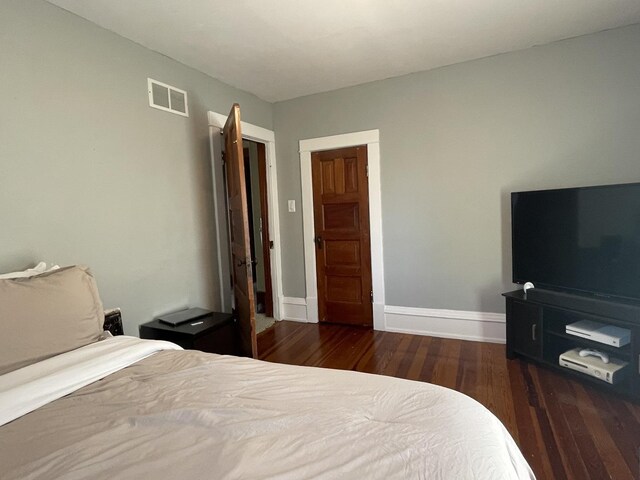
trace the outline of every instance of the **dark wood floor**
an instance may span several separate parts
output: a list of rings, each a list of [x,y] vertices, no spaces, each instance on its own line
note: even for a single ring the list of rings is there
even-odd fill
[[[458,390],[481,402],[503,422],[518,444],[539,479],[613,479],[617,480],[640,479],[640,407],[592,387],[569,379],[554,372],[517,360],[506,360],[504,345],[445,339],[374,331],[342,326],[310,324],[283,321],[258,336],[260,359],[275,362],[361,371],[429,382]]]

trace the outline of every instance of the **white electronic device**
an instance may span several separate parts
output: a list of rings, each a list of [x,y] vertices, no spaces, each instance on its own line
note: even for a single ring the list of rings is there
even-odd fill
[[[605,364],[610,362],[609,361],[609,355],[606,353],[595,349],[591,349],[585,348],[580,351],[579,354],[580,357],[585,357],[590,356],[599,357]]]
[[[608,325],[588,320],[583,320],[566,325],[565,329],[566,333],[577,336],[608,345],[619,347],[626,345],[630,342],[630,330],[612,325]]]
[[[579,348],[575,348],[559,355],[559,362],[560,366],[584,373],[611,384],[617,383],[624,374],[625,368],[629,363],[613,357],[609,359],[609,363],[604,363],[599,357],[589,356],[581,356],[580,354],[583,349]]]

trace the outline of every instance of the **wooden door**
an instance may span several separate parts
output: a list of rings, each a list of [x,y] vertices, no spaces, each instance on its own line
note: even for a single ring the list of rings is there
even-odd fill
[[[312,169],[318,296],[319,321],[372,327],[372,290],[367,167],[367,146],[359,146],[328,151],[312,152]]]
[[[224,140],[229,220],[231,259],[231,268],[235,303],[234,308],[239,328],[240,349],[244,355],[257,358],[257,346],[255,330],[255,306],[252,271],[248,213],[241,128],[240,123],[240,109],[238,104],[234,104],[223,130]]]

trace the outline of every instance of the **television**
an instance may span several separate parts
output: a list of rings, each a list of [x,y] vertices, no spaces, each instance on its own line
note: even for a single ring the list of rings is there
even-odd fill
[[[537,288],[640,301],[640,183],[627,184],[517,192],[511,193],[512,229],[512,271],[514,283],[532,282]]]

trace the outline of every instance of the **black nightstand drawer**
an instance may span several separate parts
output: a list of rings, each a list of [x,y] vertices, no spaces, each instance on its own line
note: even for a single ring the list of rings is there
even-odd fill
[[[236,322],[231,314],[213,312],[207,316],[202,317],[174,326],[155,320],[139,326],[140,337],[146,339],[166,340],[177,344],[186,349],[190,349],[213,353],[223,354],[238,355],[238,335]]]

